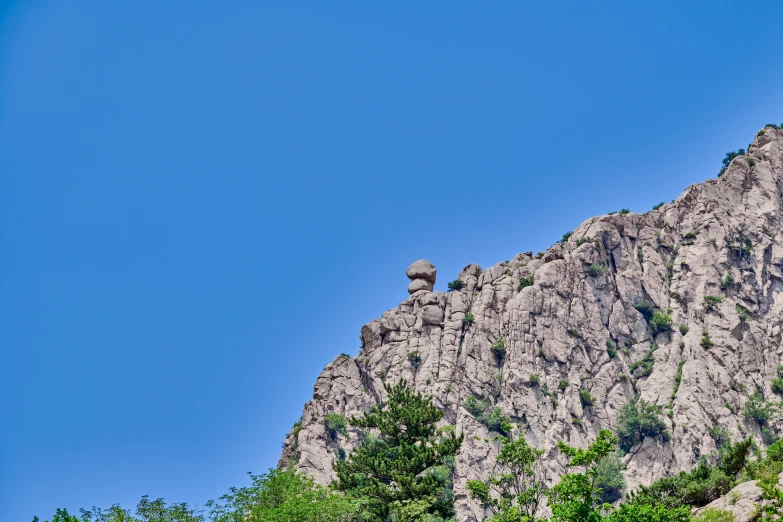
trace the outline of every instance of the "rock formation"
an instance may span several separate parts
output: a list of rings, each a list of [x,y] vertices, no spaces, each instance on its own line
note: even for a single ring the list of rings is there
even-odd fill
[[[483,270],[478,265],[467,265],[457,277],[465,284],[451,293],[432,292],[436,270],[428,261],[418,261],[408,268],[410,298],[361,328],[362,349],[356,357],[339,356],[321,372],[300,423],[286,438],[281,463],[292,462],[323,484],[333,479],[332,462],[336,457],[323,423],[326,414],[359,415],[384,397],[384,385],[403,377],[418,389],[432,395],[449,422],[466,435],[453,472],[458,520],[482,520],[482,509],[466,496],[465,481],[486,476],[498,449],[489,430],[462,406],[471,393],[485,397],[518,425],[530,443],[547,451],[543,462],[551,479],[563,473],[563,460],[554,447],[558,440],[584,447],[602,428],[615,429],[617,410],[637,395],[660,406],[672,437],[669,441],[648,438],[625,457],[627,488],[694,466],[700,454],[716,450],[708,429],[719,424],[736,440],[749,433],[764,447],[758,424],[742,416],[744,403],[756,389],[771,398],[770,382],[781,363],[783,304],[783,131],[767,127],[752,143],[747,154],[734,159],[721,177],[688,187],[678,199],[646,213],[616,213],[589,218],[564,241],[535,256],[528,252]],[[655,329],[636,306],[644,301],[672,321]],[[360,432],[351,430],[337,442],[347,453],[359,442]],[[500,358],[490,348],[501,340],[506,350]],[[590,404],[581,398],[583,389],[595,398]]]
[[[428,260],[419,260],[410,265],[406,271],[406,275],[411,281],[408,287],[408,293],[412,295],[417,292],[423,290],[430,292],[432,291],[436,280],[436,269]]]

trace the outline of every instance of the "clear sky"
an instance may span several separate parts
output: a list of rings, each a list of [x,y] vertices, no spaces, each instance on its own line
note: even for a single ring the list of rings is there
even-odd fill
[[[55,507],[133,505],[144,494],[200,504],[276,463],[284,436],[299,416],[320,370],[341,352],[358,353],[360,327],[407,297],[405,267],[423,257],[437,265],[440,290],[469,262],[488,266],[521,252],[542,250],[590,216],[624,208],[640,212],[676,197],[688,185],[715,176],[725,152],[745,146],[766,122],[783,122],[783,2],[731,2],[348,2],[46,1],[29,0],[0,6],[0,521],[27,522],[35,515],[50,517]]]

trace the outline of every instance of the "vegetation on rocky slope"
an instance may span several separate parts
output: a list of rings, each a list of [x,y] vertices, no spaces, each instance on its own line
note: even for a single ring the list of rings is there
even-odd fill
[[[327,488],[316,484],[306,475],[291,468],[274,469],[263,475],[250,475],[251,486],[231,489],[229,493],[207,504],[208,513],[183,504],[168,505],[161,499],[142,498],[133,514],[117,504],[107,509],[81,510],[80,516],[69,515],[66,510],[57,510],[51,522],[349,522],[453,522],[453,459],[464,439],[451,424],[440,425],[444,414],[432,401],[400,380],[396,385],[386,387],[387,400],[360,418],[352,417],[347,423],[365,431],[363,442],[344,459],[333,463],[338,479]],[[783,468],[783,440],[773,444],[762,458],[750,437],[734,444],[722,431],[717,451],[702,457],[695,469],[662,479],[628,494],[619,506],[608,503],[620,499],[625,485],[617,452],[618,438],[608,430],[601,430],[596,439],[583,449],[558,442],[558,450],[566,459],[566,471],[552,487],[547,485],[540,463],[545,451],[530,445],[517,427],[505,422],[501,434],[493,440],[500,448],[488,480],[467,480],[469,497],[483,506],[488,522],[644,522],[733,521],[732,514],[712,509],[692,518],[692,508],[704,506],[729,492],[740,480],[759,479],[767,502],[759,512],[765,520],[779,520],[783,499],[774,484]],[[623,411],[618,423],[627,450],[645,436],[661,436],[662,430],[655,408],[639,400]]]

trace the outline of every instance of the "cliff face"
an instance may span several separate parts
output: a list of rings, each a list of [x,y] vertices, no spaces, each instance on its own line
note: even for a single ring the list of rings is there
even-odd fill
[[[716,449],[707,428],[723,425],[735,440],[749,433],[761,441],[758,425],[742,416],[744,403],[755,389],[772,398],[770,383],[781,363],[781,326],[783,314],[783,131],[767,127],[750,147],[748,155],[736,158],[720,178],[688,187],[676,201],[644,214],[623,213],[594,217],[581,224],[568,239],[535,256],[528,252],[484,270],[471,264],[458,275],[465,287],[447,294],[431,291],[435,275],[423,262],[412,265],[410,298],[361,329],[362,350],[357,357],[340,356],[325,368],[315,384],[313,399],[305,406],[301,424],[287,436],[280,464],[292,461],[322,484],[334,478],[331,465],[340,447],[349,452],[360,439],[357,430],[330,440],[323,423],[326,414],[359,415],[384,396],[383,384],[405,378],[418,389],[432,395],[450,422],[467,435],[454,465],[458,520],[481,519],[481,508],[466,498],[465,480],[485,477],[498,451],[491,432],[462,406],[469,395],[482,395],[520,426],[529,443],[548,450],[543,459],[550,477],[560,475],[563,463],[554,446],[559,439],[571,445],[586,445],[603,428],[615,429],[617,410],[636,396],[661,406],[672,437],[668,442],[648,438],[625,457],[628,488],[695,465],[698,455]],[[655,333],[636,305],[645,300],[672,318],[672,331]],[[507,351],[501,361],[490,348],[501,338]],[[648,376],[643,365],[633,365],[657,346],[648,358],[654,362]],[[579,391],[586,390],[595,397],[593,404],[584,406]],[[533,275],[533,284],[520,289],[520,280]],[[617,354],[610,358],[606,341],[615,343]],[[705,296],[723,297],[723,302],[706,302]],[[530,384],[532,374],[540,374],[540,384]],[[466,313],[473,315],[474,323],[465,324]],[[673,399],[679,367],[682,376]],[[703,347],[704,336],[715,344]]]

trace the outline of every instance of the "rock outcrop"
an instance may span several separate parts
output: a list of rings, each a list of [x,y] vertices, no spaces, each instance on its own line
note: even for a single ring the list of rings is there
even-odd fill
[[[362,349],[357,357],[338,356],[321,374],[299,424],[286,438],[281,463],[292,462],[323,484],[333,479],[332,463],[336,453],[323,425],[326,414],[359,415],[384,397],[384,385],[405,377],[414,387],[432,395],[450,423],[466,436],[453,470],[458,520],[482,520],[482,510],[466,496],[465,481],[486,476],[498,449],[489,430],[461,406],[469,394],[483,395],[521,427],[529,443],[546,450],[545,465],[551,479],[563,472],[563,461],[554,447],[558,440],[584,447],[602,428],[615,429],[618,409],[637,395],[661,407],[671,435],[669,442],[648,438],[624,458],[629,489],[695,465],[700,454],[716,450],[707,429],[723,425],[735,440],[749,434],[763,445],[758,424],[743,417],[744,403],[755,389],[771,397],[770,381],[781,363],[783,310],[783,131],[767,127],[751,144],[747,155],[736,157],[720,178],[688,187],[678,199],[646,213],[616,213],[587,219],[568,239],[535,256],[528,252],[483,270],[470,264],[457,276],[465,285],[451,293],[432,292],[436,269],[427,261],[418,261],[408,269],[410,297],[361,329]],[[635,306],[644,301],[671,318],[672,328],[654,328]],[[359,442],[360,432],[353,430],[336,442],[347,452]],[[490,349],[499,339],[505,344],[505,356],[499,359]],[[579,397],[583,389],[596,398],[590,405]]]
[[[697,515],[709,510],[716,510],[727,511],[734,515],[734,522],[752,522],[758,518],[758,508],[768,504],[769,500],[764,500],[762,490],[757,481],[753,480],[739,484],[724,496],[719,498],[702,508],[694,510],[693,514]],[[780,489],[783,482],[783,474],[778,476],[778,483],[777,488]]]
[[[428,292],[432,292],[436,279],[436,270],[434,265],[426,260],[418,260],[408,267],[406,274],[411,281],[408,287],[408,293],[412,295],[417,292],[423,290]]]

